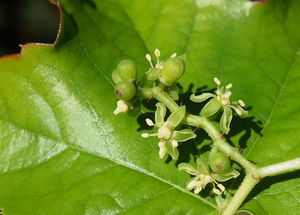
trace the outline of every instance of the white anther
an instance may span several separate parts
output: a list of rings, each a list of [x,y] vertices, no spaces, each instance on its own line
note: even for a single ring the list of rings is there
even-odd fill
[[[221,85],[221,81],[216,77],[214,77],[213,81],[214,79],[214,81],[217,85]]]
[[[174,52],[171,56],[171,58],[173,58],[177,57],[177,54],[175,53]]]
[[[227,90],[232,88],[233,84],[232,86],[232,83],[229,83],[226,87]]]
[[[143,133],[140,135],[144,138],[146,138],[150,137],[150,134],[149,133]]]
[[[219,195],[223,194],[221,192],[221,191],[215,188],[214,187],[212,191],[216,194]]]
[[[146,56],[145,56],[147,60],[150,64],[153,69],[152,59],[151,61],[151,55],[150,54],[146,54]]]
[[[156,57],[159,58],[160,56],[160,50],[159,49],[155,49],[155,51],[154,52]]]
[[[218,188],[223,192],[225,191],[225,187],[221,184],[217,184]]]
[[[146,117],[146,122],[148,126],[154,126],[155,125],[153,121],[151,119],[147,118]]]
[[[125,113],[127,112],[129,108],[128,109],[128,104],[124,101],[122,100],[118,100],[117,103],[117,107],[114,111],[113,114],[116,115],[120,113]]]
[[[238,100],[238,102],[241,107],[245,107],[245,102],[244,104],[243,100]]]
[[[172,140],[172,142],[171,143],[173,148],[179,147],[178,146],[178,142],[176,140]]]

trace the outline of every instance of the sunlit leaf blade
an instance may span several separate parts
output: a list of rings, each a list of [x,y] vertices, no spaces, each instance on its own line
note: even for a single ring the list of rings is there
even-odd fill
[[[169,0],[145,1],[135,0],[113,1],[100,0],[90,1],[73,1],[63,0],[61,4],[65,12],[63,19],[68,20],[63,27],[68,33],[55,48],[48,46],[28,46],[23,48],[21,57],[0,59],[0,205],[5,214],[119,214],[210,214],[214,210],[210,203],[186,191],[187,174],[178,171],[174,163],[165,163],[158,159],[157,142],[141,138],[137,130],[139,126],[134,115],[112,116],[116,103],[110,74],[121,59],[128,58],[136,61],[140,74],[148,70],[144,55],[159,47],[164,57],[175,52],[179,54],[187,53],[186,72],[180,82],[185,91],[189,85],[214,87],[212,80],[216,76],[225,83],[233,83],[233,100],[243,99],[251,108],[249,115],[262,122],[262,136],[255,132],[252,127],[241,125],[250,134],[244,154],[260,166],[297,157],[300,153],[299,140],[300,103],[298,94],[300,83],[300,28],[299,1],[270,1],[256,4],[248,1],[177,1]],[[266,179],[243,206],[257,214],[291,215],[299,211],[299,172],[281,177]],[[238,144],[245,131],[241,130],[230,137],[233,143]]]

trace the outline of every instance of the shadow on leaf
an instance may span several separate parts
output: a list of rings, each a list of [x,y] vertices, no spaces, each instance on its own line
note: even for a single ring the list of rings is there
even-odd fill
[[[261,121],[256,121],[254,117],[241,118],[234,116],[231,125],[231,129],[229,133],[226,137],[227,141],[231,144],[242,149],[246,148],[248,141],[253,133],[253,132],[261,136],[262,136],[261,129],[262,131]],[[189,162],[191,158],[196,159],[200,154],[204,154],[210,150],[210,146],[211,140],[204,130],[191,127],[197,135],[196,139],[190,140],[180,144],[178,148],[179,152],[179,158],[175,165],[184,162]],[[199,94],[208,92],[213,93],[216,89],[208,89],[207,86],[203,86],[194,90],[194,84],[189,85],[185,92],[184,89],[181,85],[178,84],[179,94],[179,99],[177,102],[178,105],[185,105],[187,112],[191,114],[198,115],[206,103],[206,102],[199,103],[195,103],[190,100],[190,96],[193,94]],[[145,122],[146,118],[154,119],[154,112],[148,113],[143,113],[138,116],[137,121],[140,126],[137,131],[147,130],[152,129]],[[153,99],[143,101],[143,106],[148,110],[155,111],[155,105],[157,100]],[[234,144],[230,139],[235,136],[240,134],[243,133],[239,139],[238,144]],[[221,114],[217,114],[214,118],[210,118],[218,124]],[[166,161],[168,164],[171,160],[170,157]],[[248,107],[247,110],[253,109],[252,107]],[[169,114],[168,112],[166,118]]]

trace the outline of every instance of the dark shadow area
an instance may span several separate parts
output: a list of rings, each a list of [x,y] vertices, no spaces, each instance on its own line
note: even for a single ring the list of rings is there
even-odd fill
[[[137,130],[137,131],[150,130],[153,128],[149,126],[146,123],[146,119],[149,118],[154,121],[154,112],[149,112],[147,113],[141,114],[137,117],[137,121],[140,126]]]
[[[238,116],[234,116],[231,125],[231,129],[228,135],[226,135],[226,138],[229,143],[241,149],[241,154],[247,145],[247,143],[251,136],[255,133],[262,136],[262,126],[260,121],[256,121],[254,117],[239,118]],[[197,136],[195,139],[184,142],[179,145],[178,149],[180,153],[179,158],[175,165],[181,163],[190,161],[191,157],[195,158],[204,153],[210,150],[210,146],[206,144],[202,144],[205,140],[208,144],[211,140],[205,131],[201,129],[193,128]],[[208,89],[206,85],[199,88],[194,89],[194,84],[190,84],[185,91],[182,86],[178,84],[179,94],[179,100],[176,102],[180,105],[185,105],[188,113],[198,115],[206,103],[206,102],[199,103],[195,103],[190,100],[190,96],[193,94],[201,94],[205,92],[209,92],[211,93],[215,91],[215,89]],[[153,99],[151,100],[144,100],[141,104],[153,113],[140,114],[137,120],[140,126],[139,131],[152,129],[146,124],[145,119],[150,117],[154,122],[154,112],[156,108],[155,105],[157,102],[157,100]],[[240,134],[243,133],[238,142],[239,143],[232,143],[230,139],[235,136]],[[219,122],[222,113],[218,113],[212,120]],[[171,161],[170,156],[166,161],[167,163]],[[253,109],[252,107],[248,107],[247,110]],[[169,114],[167,112],[167,117]],[[179,130],[182,128],[178,128]]]
[[[0,55],[15,53],[19,52],[20,50],[19,44],[22,44],[30,42],[51,43],[55,41],[59,26],[59,12],[58,8],[54,5],[49,3],[49,1],[45,0],[38,1],[34,0],[11,0],[7,1],[0,1]]]
[[[264,190],[268,189],[271,185],[285,181],[292,180],[298,178],[300,178],[300,170],[297,171],[280,175],[269,177],[262,179],[262,182],[258,183],[251,192],[246,199],[243,204],[245,204],[250,200],[252,199]]]
[[[184,104],[186,107],[187,112],[196,115],[198,115],[205,104],[206,103],[195,103],[190,100],[190,96],[193,94],[200,94],[205,92],[209,92],[211,93],[216,89],[212,89],[208,90],[206,85],[198,88],[193,92],[194,84],[191,84],[189,85],[187,90],[185,92],[183,88],[180,84],[176,84],[178,85],[179,93],[179,99],[178,104]]]
[[[191,155],[194,159],[196,158],[201,154],[206,153],[204,152],[210,151],[211,147],[208,145],[202,145],[204,144],[199,145],[199,143],[202,143],[205,139],[210,140],[207,134],[204,130],[200,129],[197,129],[193,131],[196,133],[197,137],[194,139],[181,143],[178,148],[179,152],[179,157],[176,163],[176,165],[179,165],[181,163],[187,163],[190,161]]]
[[[231,128],[229,133],[226,138],[228,142],[234,145],[236,145],[237,144],[233,144],[230,140],[230,137],[232,137],[239,134],[239,133],[244,132],[243,136],[239,139],[238,145],[241,149],[245,149],[247,145],[247,143],[251,136],[253,132],[261,136],[262,136],[262,132],[261,134],[262,128],[262,122],[258,120],[256,121],[254,117],[245,117],[247,118],[234,117],[231,123]],[[248,108],[248,110],[251,110],[253,108]]]
[[[80,0],[80,3],[84,5],[85,4],[87,4],[88,5],[94,9],[98,8],[97,7],[95,3],[91,0]]]

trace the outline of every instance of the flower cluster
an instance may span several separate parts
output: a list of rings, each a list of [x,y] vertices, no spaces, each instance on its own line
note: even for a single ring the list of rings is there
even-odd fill
[[[140,135],[144,138],[154,137],[158,139],[159,155],[159,159],[164,159],[169,156],[174,160],[178,160],[179,156],[179,152],[178,147],[180,143],[196,138],[196,133],[188,126],[196,124],[190,123],[188,119],[209,120],[219,112],[223,112],[219,123],[222,132],[227,134],[230,129],[230,125],[234,112],[241,117],[245,117],[248,113],[243,109],[245,105],[241,99],[236,102],[230,100],[232,84],[221,86],[221,82],[218,78],[214,78],[217,88],[214,93],[204,93],[200,95],[191,95],[190,100],[197,102],[202,102],[210,99],[200,112],[201,117],[187,113],[185,105],[178,105],[175,101],[179,99],[177,84],[178,79],[181,78],[185,71],[185,56],[177,56],[176,52],[166,60],[162,62],[160,50],[155,49],[154,54],[155,58],[153,60],[150,54],[146,54],[146,58],[150,65],[150,67],[141,77],[137,77],[137,72],[135,64],[130,60],[122,60],[112,74],[112,79],[115,84],[115,93],[118,98],[117,107],[113,114],[125,113],[134,108],[136,103],[141,104],[140,100],[156,98],[160,102],[156,103],[155,119],[146,118],[146,122],[148,126],[153,127],[156,131],[152,133],[143,133]],[[225,188],[221,183],[239,176],[239,172],[233,168],[231,159],[214,146],[208,151],[196,159],[197,167],[195,168],[191,165],[187,163],[183,163],[179,164],[178,169],[189,173],[192,177],[187,184],[187,190],[193,190],[196,195],[208,187],[212,188],[212,192],[216,197],[222,199],[225,195]],[[171,112],[167,115],[167,107]]]

